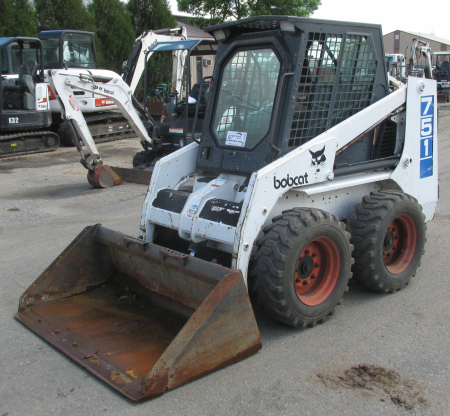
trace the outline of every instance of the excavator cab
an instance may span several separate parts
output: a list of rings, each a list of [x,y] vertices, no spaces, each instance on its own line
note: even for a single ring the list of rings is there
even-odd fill
[[[90,32],[71,30],[55,30],[53,31],[42,31],[37,35],[43,44],[44,56],[44,67],[47,69],[76,68],[97,69],[97,59],[94,41],[94,33]]]
[[[158,42],[147,51],[147,55],[151,53],[171,53],[174,57],[174,69],[172,77],[172,86],[180,85],[180,91],[173,91],[164,99],[165,119],[161,122],[156,122],[152,132],[153,143],[150,150],[146,142],[141,142],[145,150],[137,154],[132,162],[134,166],[153,164],[159,158],[199,139],[203,128],[203,123],[206,112],[208,91],[210,87],[212,68],[212,58],[216,55],[218,43],[212,39],[189,39],[187,40],[179,40]],[[147,86],[147,69],[148,61],[146,56],[144,75],[144,96],[146,96]]]
[[[32,133],[31,130],[38,130],[50,126],[52,119],[49,104],[47,86],[44,82],[43,49],[39,39],[22,37],[0,38],[0,62],[2,70],[2,75],[0,93],[0,130],[2,134],[0,138],[0,157],[32,152],[54,150],[59,144],[59,139],[56,134],[49,132],[42,134]]]

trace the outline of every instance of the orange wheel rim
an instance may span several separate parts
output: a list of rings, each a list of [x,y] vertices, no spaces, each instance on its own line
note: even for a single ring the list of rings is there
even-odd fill
[[[385,234],[383,241],[382,252],[384,265],[391,274],[398,274],[403,272],[410,264],[414,257],[417,244],[417,230],[413,218],[407,214],[402,214],[391,222]]]
[[[297,262],[294,275],[294,284],[297,295],[301,302],[309,306],[315,306],[325,301],[331,294],[335,288],[337,283],[337,279],[340,273],[341,261],[339,250],[337,244],[331,239],[327,237],[320,237],[311,241],[302,251]]]

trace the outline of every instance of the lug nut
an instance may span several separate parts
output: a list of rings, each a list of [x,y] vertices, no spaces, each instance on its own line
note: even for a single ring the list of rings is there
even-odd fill
[[[300,283],[300,278],[297,278],[296,281],[296,283]]]
[[[309,283],[306,281],[307,280],[303,281],[303,285],[307,285]]]
[[[314,253],[312,255],[313,258],[317,257],[317,255],[318,254]]]
[[[315,279],[317,277],[313,274],[311,277],[311,279]]]
[[[394,245],[393,248],[393,250],[396,250],[397,248],[398,247]]]
[[[315,263],[315,267],[318,268],[319,266],[319,264],[317,263]]]
[[[305,254],[308,255],[310,253],[309,250],[305,250]]]

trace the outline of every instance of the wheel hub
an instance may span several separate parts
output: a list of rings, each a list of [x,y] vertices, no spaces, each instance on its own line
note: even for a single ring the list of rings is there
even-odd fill
[[[295,289],[300,301],[309,306],[317,305],[325,301],[336,286],[337,281],[336,277],[339,273],[341,261],[339,251],[335,242],[327,237],[319,237],[310,242],[301,252],[295,268],[294,279]]]
[[[312,257],[307,255],[300,259],[299,264],[298,262],[297,272],[300,278],[301,279],[305,279],[310,275],[314,268],[314,263]]]
[[[412,217],[407,214],[403,214],[393,220],[386,231],[383,242],[382,251],[384,265],[391,274],[398,274],[404,271],[413,260],[417,239],[416,227],[412,218]]]
[[[383,248],[384,251],[387,251],[391,249],[394,243],[394,235],[392,231],[388,231],[385,236]]]

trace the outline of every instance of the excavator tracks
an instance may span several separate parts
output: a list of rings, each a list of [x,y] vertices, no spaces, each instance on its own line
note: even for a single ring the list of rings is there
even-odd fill
[[[59,147],[60,141],[59,137],[56,133],[49,131],[36,131],[32,132],[23,132],[4,135],[0,135],[0,158],[10,157],[45,152],[49,152],[54,150]]]

